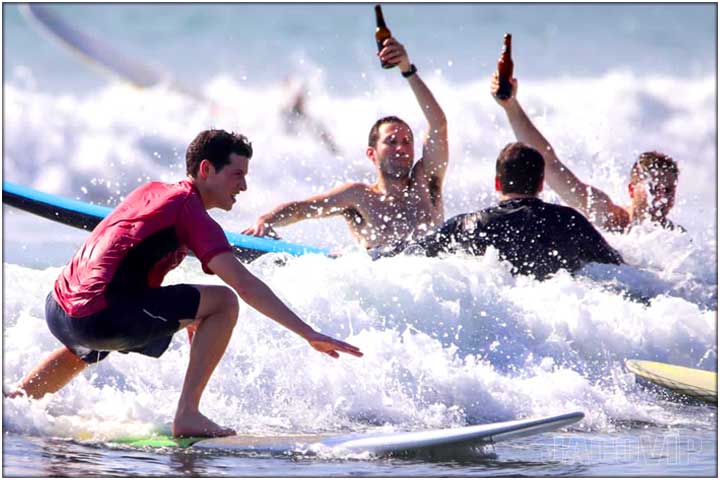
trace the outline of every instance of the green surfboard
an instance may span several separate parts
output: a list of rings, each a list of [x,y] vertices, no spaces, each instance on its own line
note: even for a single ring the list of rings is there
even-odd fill
[[[187,448],[191,446],[195,443],[202,440],[207,440],[207,437],[182,437],[178,438],[167,435],[157,435],[150,437],[143,438],[135,437],[121,438],[112,440],[111,443],[121,444],[141,448],[147,447],[152,448]]]

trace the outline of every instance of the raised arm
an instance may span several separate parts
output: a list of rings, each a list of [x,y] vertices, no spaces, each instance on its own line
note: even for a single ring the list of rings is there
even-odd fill
[[[352,207],[357,203],[359,192],[362,188],[362,184],[350,183],[335,188],[327,192],[312,196],[306,199],[282,204],[269,212],[259,217],[253,226],[246,229],[241,233],[249,235],[264,236],[275,227],[286,226],[303,220],[326,217],[341,214],[347,209]]]
[[[448,165],[448,144],[447,119],[442,109],[429,89],[417,73],[406,78],[428,123],[428,131],[423,143],[423,154],[420,164],[425,174],[436,180],[437,186],[441,187]],[[378,54],[382,60],[398,66],[400,72],[409,72],[412,66],[404,46],[392,37],[385,40],[384,47]]]
[[[339,351],[359,357],[363,355],[358,348],[349,344],[319,333],[303,321],[284,304],[265,283],[253,275],[229,251],[217,255],[208,262],[208,267],[227,284],[234,289],[242,300],[255,309],[308,341],[313,348],[334,358],[339,358]]]
[[[499,99],[496,95],[498,85],[497,72],[493,76],[491,87],[491,93],[499,105],[504,109],[513,130],[518,141],[522,142],[538,150],[543,156],[545,160],[545,181],[568,205],[581,211],[593,222],[608,230],[614,230],[624,227],[629,221],[629,214],[624,208],[615,204],[605,192],[583,182],[566,166],[560,161],[551,145],[537,129],[528,117],[517,100],[517,79],[511,79],[512,89],[511,97],[505,100]]]

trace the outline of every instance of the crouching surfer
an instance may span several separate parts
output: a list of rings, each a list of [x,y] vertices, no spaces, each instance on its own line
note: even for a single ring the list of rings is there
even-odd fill
[[[187,179],[174,184],[151,182],[136,189],[98,225],[60,274],[46,300],[46,320],[51,332],[63,345],[40,362],[8,396],[24,395],[36,399],[58,391],[89,365],[101,361],[112,351],[133,352],[157,358],[165,352],[175,332],[186,327],[191,334],[190,358],[172,427],[174,436],[226,436],[235,434],[234,430],[219,425],[203,415],[199,408],[203,391],[227,347],[239,313],[238,296],[249,305],[305,339],[316,350],[336,358],[340,352],[362,357],[358,348],[315,331],[283,304],[267,285],[250,273],[235,257],[222,229],[207,213],[212,207],[230,211],[238,194],[247,189],[246,177],[253,150],[246,137],[221,130],[206,130],[197,135],[187,149]],[[184,284],[161,286],[164,276],[180,264],[189,251],[197,257],[206,273],[216,274],[230,287]]]

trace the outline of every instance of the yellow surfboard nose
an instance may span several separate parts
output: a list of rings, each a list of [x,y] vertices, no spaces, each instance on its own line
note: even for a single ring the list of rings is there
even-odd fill
[[[626,360],[625,365],[628,370],[641,378],[676,392],[683,394],[711,403],[717,403],[717,372],[703,370],[651,361],[635,360]]]

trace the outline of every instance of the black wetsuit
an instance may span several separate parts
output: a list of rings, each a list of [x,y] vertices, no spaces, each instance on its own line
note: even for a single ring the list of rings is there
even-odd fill
[[[489,245],[499,250],[500,257],[513,265],[513,273],[530,274],[542,280],[560,269],[575,271],[590,262],[613,264],[624,263],[621,255],[613,249],[584,216],[572,208],[546,203],[537,198],[520,198],[501,202],[496,206],[476,212],[458,215],[447,221],[433,232],[412,243],[390,249],[383,254],[394,254],[411,247],[411,251],[420,247],[427,256],[436,256],[442,252],[452,253],[462,251],[482,256]]]

